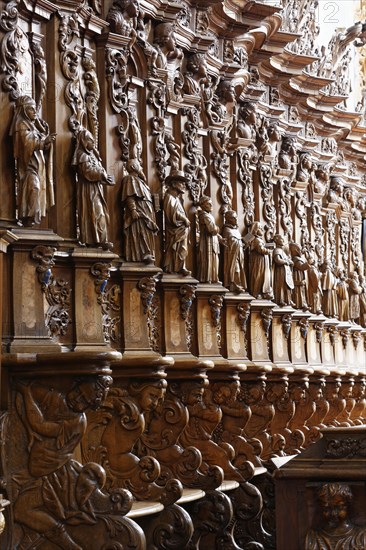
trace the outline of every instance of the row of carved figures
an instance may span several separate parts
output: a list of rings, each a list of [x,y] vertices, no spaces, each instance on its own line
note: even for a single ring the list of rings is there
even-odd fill
[[[119,377],[115,386],[111,387],[112,379],[108,376],[90,376],[75,380],[71,388],[59,389],[18,377],[13,387],[15,397],[11,431],[18,436],[12,440],[8,466],[12,480],[8,488],[17,529],[12,536],[17,548],[32,548],[43,541],[55,543],[65,550],[82,550],[83,526],[96,526],[93,550],[105,548],[100,541],[106,541],[105,529],[111,538],[128,534],[129,548],[145,548],[133,539],[131,520],[119,518],[132,506],[128,490],[136,500],[161,502],[172,516],[168,518],[178,530],[176,535],[182,547],[192,550],[209,546],[199,546],[200,535],[211,530],[197,507],[194,518],[195,533],[190,518],[175,503],[182,494],[182,487],[205,490],[213,497],[212,491],[219,486],[223,478],[238,481],[242,490],[251,492],[254,499],[261,499],[255,488],[247,484],[258,468],[266,467],[270,458],[299,452],[320,437],[320,429],[325,427],[363,425],[366,421],[366,382],[364,374],[349,371],[275,370],[257,368],[221,377],[201,375],[191,380],[166,380],[163,372],[145,380],[124,380]],[[83,466],[70,457],[80,442]],[[155,538],[150,538],[149,550],[164,548]],[[233,523],[226,534],[233,545]],[[335,448],[328,450],[336,457],[343,451]],[[18,444],[24,447],[24,454],[18,455]],[[246,532],[246,523],[241,522],[239,530]],[[96,527],[104,524],[104,536]],[[220,527],[214,522],[216,532]]]
[[[285,249],[285,240],[280,234],[274,237],[276,247],[272,255],[263,237],[263,229],[260,223],[254,222],[244,243],[238,227],[236,211],[226,210],[222,236],[212,213],[213,207],[210,196],[202,195],[199,201],[198,217],[199,231],[199,241],[197,253],[197,278],[202,283],[219,283],[220,244],[224,249],[223,274],[224,285],[234,292],[241,292],[248,289],[254,297],[273,298],[279,306],[288,305],[337,318],[344,321],[351,320],[366,325],[366,284],[362,273],[352,272],[348,276],[340,269],[335,274],[335,266],[327,260],[318,268],[315,255],[308,250],[306,258],[298,244],[289,243],[291,258]],[[45,211],[47,200],[53,200],[51,174],[45,161],[45,155],[52,145],[56,135],[47,133],[46,124],[37,117],[35,103],[29,96],[22,96],[19,101],[13,129],[15,155],[17,159],[17,176],[20,183],[19,200],[19,215],[24,225],[38,224]],[[93,135],[85,129],[79,133],[73,161],[78,173],[78,217],[81,243],[89,245],[99,245],[108,248],[108,212],[101,184],[114,184],[113,178],[106,173],[96,150]],[[152,195],[138,159],[133,159],[127,162],[128,175],[122,181],[122,201],[124,208],[125,260],[133,262],[155,263],[155,236],[159,230],[156,221]],[[165,180],[167,188],[163,204],[165,219],[165,254],[163,267],[166,272],[191,275],[186,266],[189,243],[190,223],[183,204],[183,196],[186,189],[187,178],[184,172],[175,169]],[[245,247],[249,250],[249,267],[245,266]]]

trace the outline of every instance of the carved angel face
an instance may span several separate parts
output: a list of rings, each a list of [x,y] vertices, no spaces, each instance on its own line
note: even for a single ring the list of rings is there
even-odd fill
[[[165,388],[157,387],[152,385],[144,388],[141,392],[139,398],[139,402],[143,412],[150,412],[155,410],[159,404],[159,402],[163,399],[165,392]]]

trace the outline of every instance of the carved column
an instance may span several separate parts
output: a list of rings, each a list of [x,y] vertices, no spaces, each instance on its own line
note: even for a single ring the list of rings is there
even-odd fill
[[[323,336],[321,344],[321,350],[322,362],[325,367],[330,368],[334,367],[335,363],[335,356],[334,352],[338,330],[337,332],[338,321],[327,319],[324,323],[324,329]]]
[[[297,366],[302,367],[308,364],[306,352],[306,347],[309,329],[309,322],[310,314],[306,312],[295,312],[292,319],[290,350],[291,360],[294,367],[297,368]]]
[[[273,314],[271,329],[272,343],[273,363],[277,366],[290,366],[291,364],[289,352],[292,335],[292,321],[294,310],[289,307],[284,308],[275,308],[272,310]]]
[[[51,232],[45,232],[41,234],[37,231],[29,230],[13,230],[19,239],[13,244],[12,265],[12,313],[14,321],[12,340],[9,351],[18,353],[23,352],[31,353],[40,351],[49,352],[60,350],[60,345],[53,340],[46,324],[45,300],[43,293],[50,280],[54,263],[55,244],[61,239]]]
[[[108,337],[106,336],[103,315],[103,303],[113,261],[117,258],[115,254],[95,248],[76,248],[72,254],[72,259],[74,266],[74,295],[75,305],[74,320],[75,350],[79,351],[104,350],[110,349]]]
[[[273,302],[270,302],[266,300],[254,300],[251,305],[249,340],[249,359],[258,365],[268,366],[272,366],[272,360],[270,354],[271,346],[271,342],[270,338],[271,334],[272,313],[274,306]]]
[[[316,316],[311,316],[309,319],[309,328],[307,337],[306,342],[306,349],[307,359],[310,367],[317,367],[322,364],[322,360],[321,351],[324,329],[324,322],[326,318],[320,314]]]

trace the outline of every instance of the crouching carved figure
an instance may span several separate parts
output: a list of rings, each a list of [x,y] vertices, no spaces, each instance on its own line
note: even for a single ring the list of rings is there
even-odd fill
[[[92,462],[82,465],[71,457],[86,431],[86,409],[100,406],[112,381],[109,376],[94,376],[76,380],[72,388],[65,392],[26,381],[18,380],[15,385],[15,402],[16,414],[12,427],[12,441],[16,442],[11,452],[12,490],[10,497],[15,506],[13,510],[16,527],[12,532],[8,547],[22,549],[58,547],[64,550],[82,550],[85,546],[83,541],[88,540],[88,548],[95,550],[123,543],[124,548],[145,550],[144,532],[132,521],[123,517],[130,509],[132,504],[132,494],[125,490],[118,489],[107,492],[103,490],[106,480],[105,471],[100,465]]]

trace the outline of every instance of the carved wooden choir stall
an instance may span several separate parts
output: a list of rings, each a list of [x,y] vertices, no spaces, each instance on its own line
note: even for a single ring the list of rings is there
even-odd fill
[[[1,0],[0,5],[0,140],[1,186],[0,216],[1,330],[1,428],[0,547],[4,550],[250,550],[287,550],[366,547],[366,517],[349,511],[352,503],[364,500],[366,479],[361,474],[366,449],[361,426],[366,423],[366,283],[364,266],[366,203],[366,93],[354,110],[350,105],[350,62],[357,54],[364,62],[366,33],[362,22],[335,33],[328,45],[319,43],[316,1],[168,0]],[[317,468],[327,457],[341,459],[342,476],[334,466]]]

